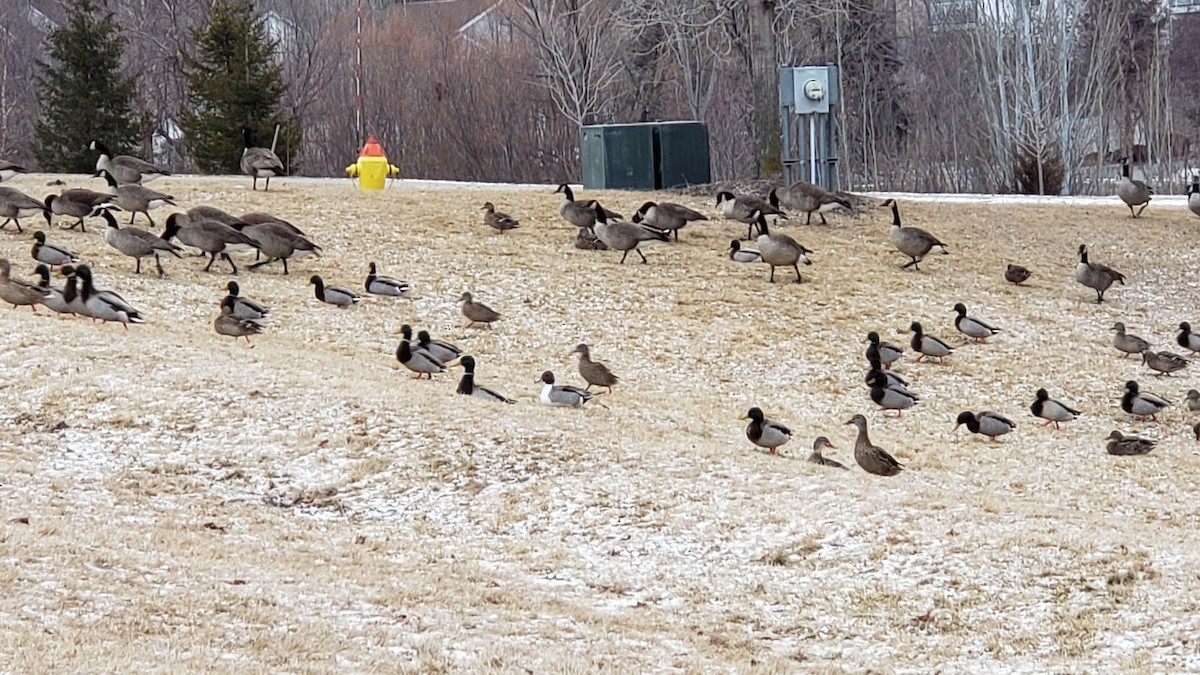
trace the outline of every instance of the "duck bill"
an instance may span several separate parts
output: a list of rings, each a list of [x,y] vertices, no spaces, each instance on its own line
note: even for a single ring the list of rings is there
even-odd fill
[[[460,356],[445,364],[444,364],[446,368],[462,367],[461,361],[462,357]]]
[[[961,425],[961,422],[960,424],[956,424],[952,430],[952,434],[953,432],[954,434]]]

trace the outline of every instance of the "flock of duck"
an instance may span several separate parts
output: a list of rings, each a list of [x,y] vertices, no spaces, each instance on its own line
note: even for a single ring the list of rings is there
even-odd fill
[[[102,240],[118,252],[133,259],[139,275],[143,258],[153,258],[158,274],[163,276],[162,256],[182,257],[184,245],[209,258],[206,273],[220,260],[239,273],[230,252],[253,251],[257,260],[249,270],[280,262],[286,276],[289,259],[304,254],[320,255],[321,249],[299,227],[270,214],[254,212],[236,216],[206,204],[168,215],[161,235],[131,226],[140,213],[154,226],[151,209],[176,205],[173,197],[143,185],[170,172],[132,156],[112,156],[101,143],[90,145],[100,154],[94,176],[107,182],[105,193],[75,187],[40,200],[11,188],[0,187],[0,230],[12,222],[21,233],[20,219],[41,215],[50,226],[57,215],[76,219],[67,228],[86,232],[85,218],[100,217],[106,224]],[[53,311],[124,325],[145,322],[140,312],[115,291],[96,287],[91,268],[65,247],[48,241],[45,232],[36,231],[31,252],[38,280],[35,284],[13,277],[11,261],[0,258],[0,298],[16,307],[42,305]],[[793,267],[796,283],[803,283],[798,264],[811,265],[810,250],[790,236],[771,232],[771,222],[804,212],[810,224],[813,212],[825,223],[825,213],[836,208],[853,209],[850,194],[834,193],[804,181],[770,191],[766,198],[723,191],[715,196],[721,218],[745,224],[756,249],[732,239],[727,254],[734,262],[767,264],[769,282],[774,282],[775,267]],[[563,195],[558,213],[577,229],[576,248],[620,252],[622,265],[632,250],[647,264],[641,243],[678,241],[680,229],[709,217],[688,207],[668,202],[645,202],[629,220],[592,199],[578,199],[565,183],[554,191]],[[455,345],[420,331],[404,324],[395,358],[418,379],[462,367],[457,393],[510,404],[516,400],[475,382],[476,359]],[[892,367],[906,352],[872,331],[866,337],[868,399],[883,410],[899,416],[922,400]],[[558,383],[552,371],[541,373],[540,404],[580,408],[595,398],[592,386],[610,391],[620,380],[604,363],[592,359],[590,345],[580,344],[573,350],[585,388]],[[270,308],[241,294],[237,282],[229,281],[213,326],[216,333],[238,339],[261,333]],[[890,242],[909,260],[900,267],[916,269],[934,250],[947,256],[950,248],[930,232],[902,224],[897,201],[889,198],[880,205],[891,210]],[[1156,375],[1167,376],[1188,366],[1185,356],[1156,350],[1117,322],[1113,346],[1125,356],[1136,353]],[[858,413],[844,423],[858,428],[853,457],[860,467],[871,474],[894,477],[904,466],[870,439],[866,417]],[[792,438],[792,431],[754,407],[747,412],[746,438],[773,455]],[[1124,284],[1127,278],[1111,267],[1090,261],[1086,245],[1080,245],[1073,279],[1095,292],[1099,304],[1113,283]],[[994,440],[1014,431],[1017,424],[999,413],[985,410],[958,414],[955,426]],[[1172,403],[1130,381],[1125,386],[1120,408],[1138,420],[1153,419]],[[918,362],[935,358],[940,365],[956,351],[949,343],[912,322],[910,346]],[[242,170],[256,180],[282,174],[282,166],[269,150],[253,147],[246,133]],[[1029,410],[1055,429],[1082,413],[1039,389]],[[964,303],[955,304],[954,328],[973,342],[983,344],[1001,330],[968,312]],[[1131,180],[1127,163],[1117,193],[1137,219],[1154,193],[1144,182]],[[316,299],[344,309],[361,301],[360,292],[310,276]],[[404,297],[411,289],[406,282],[380,275],[372,261],[362,288],[370,295]],[[466,326],[491,327],[502,315],[465,292],[459,299]],[[1146,454],[1157,442],[1113,430],[1105,440],[1107,452],[1117,455]],[[502,233],[520,228],[520,222],[488,202],[483,205],[483,224]],[[816,439],[808,461],[845,470],[846,466],[821,454],[833,444],[824,435]],[[1200,353],[1200,336],[1185,322],[1179,324],[1178,344],[1193,354]],[[1033,275],[1027,268],[1012,263],[1004,271],[1005,280],[1018,286]],[[1200,178],[1188,189],[1189,208],[1200,216]],[[0,159],[0,182],[25,171],[22,167]],[[1188,391],[1188,410],[1200,410],[1200,392]],[[66,281],[62,288],[50,283],[55,267]],[[130,212],[129,222],[122,227],[112,212]],[[1200,441],[1200,422],[1192,430]]]

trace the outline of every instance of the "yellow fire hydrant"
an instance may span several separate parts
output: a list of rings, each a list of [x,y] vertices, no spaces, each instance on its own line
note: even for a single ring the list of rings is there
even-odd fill
[[[389,163],[380,145],[375,136],[371,134],[365,144],[357,161],[345,169],[346,173],[352,178],[357,178],[359,188],[363,190],[375,191],[384,189],[387,177],[399,177],[399,168]]]

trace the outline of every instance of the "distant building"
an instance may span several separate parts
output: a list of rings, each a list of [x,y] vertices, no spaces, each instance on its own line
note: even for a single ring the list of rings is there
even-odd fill
[[[491,5],[471,18],[457,30],[457,36],[473,46],[482,47],[513,43],[518,34],[511,18],[505,10],[506,0],[496,0]]]

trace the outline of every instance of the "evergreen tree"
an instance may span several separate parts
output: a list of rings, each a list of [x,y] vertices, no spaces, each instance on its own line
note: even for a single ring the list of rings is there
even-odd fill
[[[187,146],[200,170],[211,173],[237,173],[243,146],[241,130],[250,129],[257,145],[269,148],[276,124],[281,124],[280,148],[296,148],[299,142],[297,126],[286,123],[279,109],[285,90],[280,67],[273,58],[277,44],[268,37],[264,18],[256,13],[249,0],[220,0],[211,8],[207,25],[192,32],[198,55],[185,57],[190,99],[181,121]]]
[[[137,84],[135,78],[121,76],[120,65],[125,43],[110,15],[97,19],[97,9],[91,0],[69,0],[66,24],[48,35],[50,62],[39,62],[39,94],[40,116],[36,126],[35,157],[43,170],[88,173],[95,169],[96,154],[87,148],[91,140],[99,140],[117,154],[131,151],[137,144],[139,132],[132,106]]]

